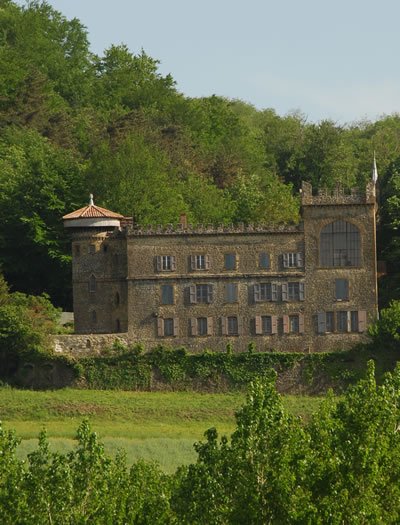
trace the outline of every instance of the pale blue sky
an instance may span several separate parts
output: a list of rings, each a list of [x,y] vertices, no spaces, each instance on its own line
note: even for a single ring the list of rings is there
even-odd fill
[[[171,73],[177,84],[177,88],[187,96],[208,96],[213,94],[242,99],[253,104],[259,109],[271,107],[282,115],[297,108],[313,121],[330,118],[342,124],[365,118],[373,120],[382,115],[400,111],[400,71],[398,64],[400,45],[400,0],[282,0],[204,0],[195,2],[188,0],[48,0],[49,4],[69,18],[77,17],[87,28],[92,51],[100,55],[112,44],[125,43],[132,52],[137,53],[143,48],[150,56],[161,61],[160,71],[164,74]]]

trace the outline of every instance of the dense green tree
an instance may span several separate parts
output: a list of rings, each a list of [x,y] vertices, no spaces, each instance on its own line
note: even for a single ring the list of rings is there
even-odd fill
[[[123,45],[113,45],[99,57],[90,52],[86,28],[76,19],[69,20],[44,1],[34,0],[21,7],[11,0],[0,0],[0,225],[0,261],[12,286],[28,293],[48,292],[57,303],[66,306],[70,305],[68,247],[59,217],[86,202],[88,191],[93,191],[98,203],[136,218],[143,223],[175,223],[184,210],[192,223],[298,220],[297,200],[291,194],[300,188],[303,179],[312,183],[315,191],[321,187],[333,188],[338,179],[348,189],[355,184],[363,188],[370,176],[374,150],[380,173],[392,170],[392,175],[382,178],[381,191],[386,204],[381,214],[384,227],[379,230],[380,251],[393,267],[397,262],[397,237],[394,223],[398,196],[394,167],[400,153],[400,115],[383,115],[377,122],[362,121],[343,126],[330,121],[310,123],[300,111],[280,116],[272,109],[260,110],[245,102],[216,96],[189,99],[178,92],[172,76],[159,73],[159,62],[142,50],[135,54]],[[388,304],[391,293],[400,297],[400,280],[393,271],[383,282],[383,304]]]
[[[95,195],[97,202],[128,216],[134,216],[136,222],[144,224],[155,224],[178,223],[180,212],[186,211],[186,206],[182,197],[181,184],[176,178],[166,156],[152,144],[147,142],[141,133],[130,135],[120,142],[114,152],[108,143],[104,142],[93,155],[86,175],[87,185]],[[92,182],[94,187],[89,186]]]
[[[175,83],[170,75],[163,77],[158,71],[158,61],[151,58],[142,50],[140,54],[135,57],[124,44],[119,46],[111,46],[105,53],[104,57],[98,58],[95,65],[97,76],[95,84],[95,95],[97,103],[101,108],[108,111],[125,113],[139,108],[147,111],[160,110],[168,103],[168,99],[176,94],[174,86]]]
[[[70,275],[69,260],[69,240],[63,229],[60,218],[78,204],[83,196],[79,164],[71,152],[53,145],[34,130],[22,130],[10,129],[0,140],[0,261],[7,279],[15,289],[38,294],[44,291],[50,294],[57,303],[67,304],[69,299]]]
[[[299,204],[298,199],[293,196],[291,186],[280,183],[276,176],[266,175],[262,180],[260,176],[254,175],[247,177],[243,175],[239,174],[236,179],[235,183],[230,187],[229,191],[236,208],[234,215],[234,222],[272,222],[276,223],[283,222],[293,222],[297,223],[299,220]]]

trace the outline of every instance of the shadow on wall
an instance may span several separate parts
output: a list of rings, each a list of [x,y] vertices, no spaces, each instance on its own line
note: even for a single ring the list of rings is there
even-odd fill
[[[76,377],[74,372],[70,367],[63,363],[59,362],[46,361],[39,363],[26,361],[19,364],[14,375],[12,377],[12,384],[19,387],[35,389],[50,389],[63,388],[72,384]]]

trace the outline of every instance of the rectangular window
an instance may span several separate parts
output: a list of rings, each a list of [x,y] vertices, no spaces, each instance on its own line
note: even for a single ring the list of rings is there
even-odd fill
[[[95,252],[95,245],[91,244],[90,246],[89,244],[89,252],[90,254],[94,254]]]
[[[260,300],[263,301],[271,301],[272,299],[272,288],[271,283],[261,283],[260,286]]]
[[[204,254],[201,254],[197,255],[191,255],[190,257],[190,261],[191,269],[194,270],[208,270],[210,267],[210,257],[208,254],[202,255]]]
[[[192,336],[203,335],[213,335],[213,317],[205,317],[203,318],[190,318],[191,334]]]
[[[199,303],[208,303],[212,302],[212,285],[204,284],[197,284],[199,285],[195,285],[196,295],[196,302]]]
[[[347,332],[348,330],[348,312],[346,311],[340,311],[336,313],[337,317],[337,330],[340,332]]]
[[[303,267],[303,257],[301,252],[290,252],[288,253],[284,253],[283,256],[283,266],[284,268],[295,267]]]
[[[164,319],[164,336],[173,336],[174,334],[174,322],[173,318],[166,318],[168,319]]]
[[[162,304],[173,304],[174,300],[173,287],[174,286],[169,284],[167,285],[162,285]]]
[[[157,332],[158,336],[162,337],[173,336],[177,336],[179,329],[179,318],[157,318]]]
[[[195,267],[197,269],[205,269],[205,255],[197,255],[195,256],[196,260]]]
[[[300,287],[298,282],[289,282],[288,285],[288,299],[291,300],[300,300]]]
[[[237,335],[238,333],[238,321],[237,317],[229,317],[227,318],[228,324],[228,335]]]
[[[318,333],[334,332],[334,313],[332,312],[319,312],[317,318],[318,316]]]
[[[208,334],[207,323],[207,318],[205,317],[201,318],[198,318],[197,321],[197,331],[198,335],[206,335]]]
[[[262,333],[267,334],[273,333],[272,332],[272,320],[271,316],[262,316],[261,319],[261,323]]]
[[[229,270],[233,270],[236,269],[236,255],[232,253],[230,253],[224,255],[225,267],[225,269]]]
[[[348,280],[346,279],[335,279],[335,298],[338,300],[347,300],[348,298]]]
[[[161,256],[157,256],[157,270],[160,271],[171,271],[176,270],[176,257],[172,255],[163,255]]]
[[[236,302],[237,302],[238,298],[238,288],[236,283],[229,283],[225,285],[225,301],[229,303]]]
[[[357,311],[351,311],[351,331],[354,332],[358,332],[359,330],[359,312]]]
[[[334,332],[334,313],[332,312],[326,312],[326,332]]]
[[[162,265],[161,269],[164,270],[171,270],[171,256],[161,256],[161,261]]]
[[[290,315],[289,318],[289,332],[292,333],[299,333],[299,316],[297,315]]]
[[[270,267],[270,254],[268,253],[261,253],[260,256],[260,268],[265,269],[271,268]]]

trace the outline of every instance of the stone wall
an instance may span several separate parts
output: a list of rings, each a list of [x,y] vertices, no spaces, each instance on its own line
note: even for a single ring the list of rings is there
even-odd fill
[[[73,232],[73,280],[75,323],[76,333],[103,334],[91,342],[89,335],[72,346],[77,353],[89,343],[91,349],[111,345],[118,332],[129,333],[129,343],[142,342],[148,349],[160,343],[173,347],[186,346],[191,352],[200,352],[207,348],[224,351],[227,343],[232,343],[234,351],[246,351],[249,343],[254,341],[258,350],[309,351],[317,352],[346,348],[365,338],[366,325],[360,332],[339,333],[336,329],[329,333],[320,333],[318,327],[318,312],[333,312],[336,319],[340,312],[361,313],[371,323],[377,316],[375,214],[375,187],[369,183],[365,192],[354,189],[347,195],[339,183],[332,193],[322,190],[314,197],[311,185],[304,183],[301,192],[302,220],[300,225],[207,225],[149,226],[144,228],[127,220],[124,229],[104,232],[87,229]],[[323,268],[320,263],[320,234],[323,227],[336,220],[344,220],[353,224],[359,229],[361,238],[361,262],[359,266]],[[283,291],[277,300],[255,301],[255,289],[261,283],[276,284],[280,290],[297,283],[304,288],[304,298],[284,298]],[[190,288],[202,284],[212,285],[212,301],[194,304],[190,298]],[[261,316],[275,318],[275,332],[260,336],[256,328]],[[336,300],[335,295],[335,279],[348,280],[349,294],[347,300]],[[241,328],[239,335],[227,336],[224,331],[225,319],[236,316]],[[193,322],[204,317],[213,326],[207,335],[193,334]],[[284,253],[301,254],[302,265],[287,268],[283,263]],[[194,270],[190,262],[193,255],[207,255],[209,263],[207,268]],[[174,256],[174,269],[162,271],[157,264],[157,256]],[[300,318],[304,330],[287,334],[286,329],[289,316]],[[162,304],[161,291],[165,283],[173,286],[173,304]],[[174,335],[160,335],[160,324],[166,319],[174,319]],[[237,302],[227,302],[226,286],[236,283],[238,292]],[[237,262],[233,269],[226,269],[224,255],[234,253]],[[264,269],[259,265],[262,252],[270,255],[270,266]],[[96,291],[90,291],[89,281],[92,275],[96,277]],[[111,334],[106,342],[104,333]]]
[[[92,334],[80,335],[76,334],[60,335],[54,336],[53,341],[54,349],[57,354],[67,354],[79,358],[91,356],[98,356],[107,348],[111,348],[117,339],[123,346],[128,346],[129,344],[128,334],[124,333],[118,334]]]

